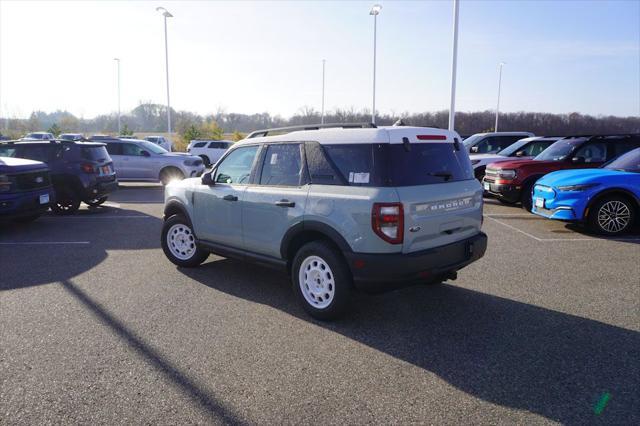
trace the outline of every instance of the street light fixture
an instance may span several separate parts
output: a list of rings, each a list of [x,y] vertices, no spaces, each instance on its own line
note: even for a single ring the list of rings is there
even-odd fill
[[[157,7],[156,11],[162,14],[164,18],[165,57],[166,78],[167,96],[167,121],[169,137],[171,134],[171,114],[169,86],[169,76],[168,53],[167,26],[167,18],[174,17],[171,13],[163,7]]]
[[[500,105],[501,85],[501,79],[503,66],[507,63],[501,62],[500,61],[499,68],[499,72],[498,91],[497,104],[495,122],[495,132],[498,132],[498,128],[499,112]]]
[[[121,111],[120,78],[120,59],[118,58],[114,58],[114,62],[115,60],[117,64],[117,88],[118,110],[118,135],[121,135]]]
[[[374,17],[374,32],[373,55],[373,88],[372,111],[372,124],[375,124],[375,118],[376,112],[375,108],[376,82],[376,56],[377,20],[377,16],[380,14],[382,7],[380,4],[374,4],[371,9],[369,13],[371,15]]]

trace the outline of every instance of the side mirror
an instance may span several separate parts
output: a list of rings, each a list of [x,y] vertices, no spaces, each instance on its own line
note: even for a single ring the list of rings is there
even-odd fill
[[[525,156],[525,151],[517,151],[515,155],[517,157],[521,157]]]
[[[473,146],[472,148],[471,146],[470,152],[475,153],[479,152],[478,151],[478,146]]]
[[[148,151],[144,150],[142,152],[141,150],[141,155],[145,157],[150,157],[151,155]]]
[[[571,160],[572,163],[577,164],[582,164],[586,162],[584,157],[573,157]]]
[[[201,180],[202,184],[204,185],[211,186],[215,185],[215,183],[213,179],[213,171],[211,171],[211,172],[203,174]]]

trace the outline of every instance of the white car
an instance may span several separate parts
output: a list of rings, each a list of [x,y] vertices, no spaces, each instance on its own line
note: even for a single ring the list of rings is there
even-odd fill
[[[233,145],[233,141],[223,140],[192,140],[189,144],[187,150],[188,153],[199,156],[207,167],[216,163],[229,148]]]
[[[530,137],[521,139],[495,154],[470,154],[471,163],[474,169],[474,175],[479,180],[483,179],[485,172],[486,166],[491,163],[513,160],[514,157],[522,159],[533,158],[539,154],[561,137]]]
[[[478,133],[464,139],[463,143],[465,147],[470,154],[495,154],[511,145],[521,139],[536,136],[532,133],[528,132],[495,132],[491,133]]]
[[[26,135],[19,140],[26,141],[33,141],[50,140],[54,140],[55,136],[51,133],[47,132],[33,132]]]
[[[165,149],[165,150],[170,152],[173,151],[173,143],[170,139],[166,138],[163,136],[157,136],[151,135],[153,136],[148,136],[143,139],[145,140],[154,143],[160,146]]]

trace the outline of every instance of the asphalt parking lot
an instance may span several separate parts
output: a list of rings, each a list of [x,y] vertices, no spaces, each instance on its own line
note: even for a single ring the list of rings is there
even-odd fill
[[[483,228],[491,240],[485,257],[460,272],[456,282],[435,286],[416,286],[381,295],[357,295],[350,316],[333,323],[312,321],[296,303],[285,274],[213,256],[199,269],[181,270],[165,259],[159,244],[162,210],[162,187],[127,184],[105,206],[67,217],[45,217],[31,224],[0,226],[0,424],[96,423],[101,424],[161,423],[358,424],[366,423],[495,424],[501,423],[640,424],[640,234],[614,240],[587,235],[579,228],[537,217],[487,199]]]

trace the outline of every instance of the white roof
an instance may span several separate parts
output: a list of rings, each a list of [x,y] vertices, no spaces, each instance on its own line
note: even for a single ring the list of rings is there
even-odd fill
[[[395,126],[386,126],[374,128],[328,128],[313,130],[301,130],[274,136],[258,137],[242,140],[236,144],[242,144],[280,141],[284,142],[299,141],[316,141],[323,144],[332,144],[361,143],[365,144],[380,143],[389,143],[398,144],[403,143],[403,137],[408,138],[410,143],[447,142],[453,143],[455,138],[461,139],[457,133],[444,129],[421,127]]]

